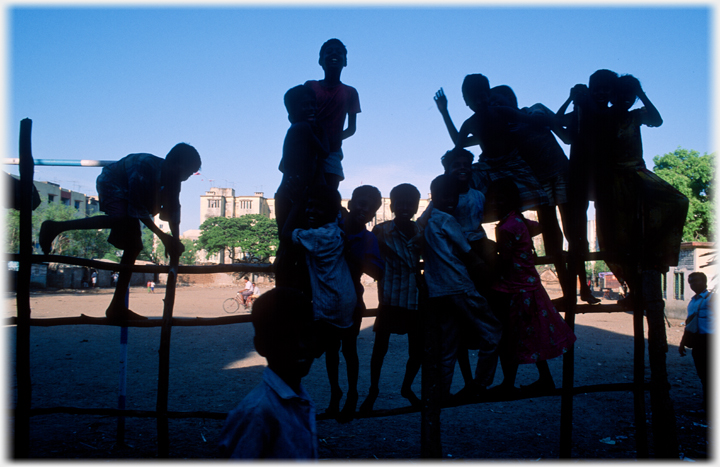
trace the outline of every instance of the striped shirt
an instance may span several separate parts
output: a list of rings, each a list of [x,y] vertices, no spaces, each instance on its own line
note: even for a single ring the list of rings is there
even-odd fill
[[[356,303],[356,294],[350,272],[344,256],[344,234],[336,222],[332,222],[316,229],[297,229],[292,232],[292,243],[303,246],[307,253],[306,258],[312,291],[314,316],[315,320],[322,320],[341,328],[350,327],[353,323],[353,313]]]
[[[417,247],[413,248],[410,243],[410,239],[397,228],[394,221],[387,221],[376,225],[371,232],[376,236],[382,258],[385,262],[385,274],[378,284],[379,305],[394,306],[416,310],[418,305],[418,292],[415,273],[419,260],[419,252]],[[414,233],[417,234],[421,229],[413,222]]]

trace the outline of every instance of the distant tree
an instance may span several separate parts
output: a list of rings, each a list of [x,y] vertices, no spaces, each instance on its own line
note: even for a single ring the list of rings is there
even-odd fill
[[[240,224],[240,247],[244,254],[245,259],[250,259],[255,258],[262,262],[268,262],[269,258],[274,255],[279,245],[279,240],[277,227],[277,223],[273,220],[258,214],[243,215],[239,218]]]
[[[184,245],[185,249],[179,260],[180,264],[187,265],[191,265],[195,264],[198,249],[197,242],[189,239],[181,239],[181,243]],[[158,242],[155,253],[160,263],[167,263],[169,258],[165,257],[165,248],[163,242]]]
[[[200,227],[201,234],[197,243],[198,247],[206,251],[210,255],[227,251],[231,261],[235,262],[235,249],[240,248],[244,259],[256,258],[263,262],[267,261],[277,248],[279,244],[276,222],[262,215],[252,214],[234,218],[215,217],[207,219]]]
[[[715,153],[700,155],[696,150],[687,150],[679,147],[674,152],[653,158],[654,165],[654,172],[686,196],[690,202],[687,216],[683,232],[683,241],[714,241],[715,235],[714,190],[713,186],[715,171]]]
[[[102,258],[116,249],[106,241],[111,231],[107,229],[91,230],[81,230],[67,231],[57,236],[53,243],[53,249],[56,254],[86,258]],[[82,213],[75,208],[59,203],[47,203],[41,205],[33,214],[33,238],[37,244],[40,226],[46,220],[64,221],[84,217]],[[10,245],[14,244],[15,239],[7,239]]]
[[[206,251],[208,256],[220,253],[228,252],[232,262],[234,262],[235,256],[235,249],[240,247],[241,240],[241,235],[240,218],[213,217],[204,221],[200,226],[201,234],[198,240],[198,247]]]

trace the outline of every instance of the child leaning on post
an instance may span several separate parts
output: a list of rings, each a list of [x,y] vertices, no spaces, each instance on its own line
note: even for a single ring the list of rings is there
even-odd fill
[[[104,167],[96,182],[101,211],[106,215],[67,221],[44,221],[39,236],[39,242],[44,254],[50,254],[54,238],[67,230],[112,229],[107,241],[124,252],[119,264],[132,266],[143,247],[140,221],[149,228],[162,242],[169,256],[180,255],[185,250],[179,238],[180,208],[179,198],[181,183],[200,170],[201,162],[200,156],[195,148],[185,143],[179,143],[170,150],[165,159],[144,153],[131,154],[114,163]],[[112,320],[147,319],[127,309],[125,302],[132,272],[123,270],[119,274],[116,289],[105,315]],[[154,224],[153,217],[159,213],[160,219],[169,222],[171,234],[165,233]]]

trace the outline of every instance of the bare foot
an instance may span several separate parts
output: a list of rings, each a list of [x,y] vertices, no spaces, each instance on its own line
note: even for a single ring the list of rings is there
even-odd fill
[[[39,237],[39,243],[44,254],[49,255],[52,250],[52,243],[54,239],[57,235],[57,222],[53,221],[44,221],[41,226]]]
[[[359,412],[362,413],[367,413],[372,411],[375,402],[379,394],[379,389],[375,388],[375,389],[371,388],[367,397],[360,407]]]
[[[409,400],[410,403],[412,407],[419,408],[422,406],[421,400],[418,398],[410,388],[404,388],[402,389],[401,390],[401,396]]]
[[[331,390],[331,397],[330,402],[328,407],[325,411],[325,413],[336,417],[339,412],[339,408],[340,400],[343,394],[342,390],[338,389],[336,390]]]
[[[342,410],[337,419],[341,423],[345,423],[350,422],[354,418],[356,410],[356,406],[358,399],[358,394],[356,391],[352,392],[349,391],[346,400],[345,404]]]

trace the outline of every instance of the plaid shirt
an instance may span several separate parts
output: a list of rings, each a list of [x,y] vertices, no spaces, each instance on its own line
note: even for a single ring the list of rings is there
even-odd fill
[[[395,306],[415,310],[418,304],[418,292],[415,273],[419,260],[419,252],[417,248],[412,248],[410,244],[410,238],[406,237],[396,226],[394,221],[386,221],[375,226],[372,231],[377,239],[381,255],[385,262],[385,271],[384,276],[378,283],[379,304],[384,305]],[[413,222],[415,235],[420,231],[419,227]]]

